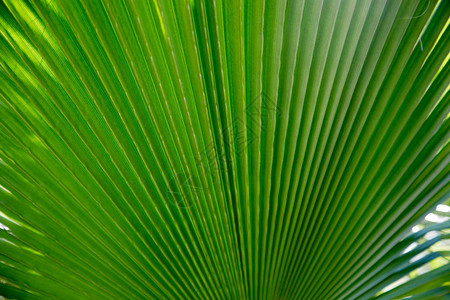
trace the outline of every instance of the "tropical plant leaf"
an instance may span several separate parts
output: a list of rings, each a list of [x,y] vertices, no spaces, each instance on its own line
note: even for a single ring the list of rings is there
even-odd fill
[[[450,195],[450,93],[450,2],[434,0],[263,0],[259,1],[201,0],[166,1],[122,0],[1,0],[0,11],[0,296],[22,299],[392,299],[439,299],[450,295],[448,264],[387,291],[386,287],[447,252],[434,252],[430,247],[448,237],[449,221],[412,233],[410,229]],[[442,232],[429,240],[422,240],[430,231]]]

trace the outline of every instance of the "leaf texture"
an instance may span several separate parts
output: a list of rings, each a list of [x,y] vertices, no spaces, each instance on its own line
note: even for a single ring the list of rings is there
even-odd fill
[[[264,0],[254,1],[72,0],[1,0],[0,13],[0,294],[10,298],[27,299],[396,299],[443,299],[450,293],[448,264],[382,294],[380,290],[442,254],[435,252],[413,259],[440,240],[448,238],[445,234],[422,243],[412,250],[406,249],[430,231],[450,229],[448,222],[411,234],[411,228],[440,203],[449,198],[450,76],[450,2],[433,0]]]

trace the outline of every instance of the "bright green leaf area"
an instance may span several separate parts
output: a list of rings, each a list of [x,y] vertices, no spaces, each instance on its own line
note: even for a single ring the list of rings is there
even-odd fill
[[[0,0],[0,297],[20,299],[450,299],[450,205],[450,0]]]

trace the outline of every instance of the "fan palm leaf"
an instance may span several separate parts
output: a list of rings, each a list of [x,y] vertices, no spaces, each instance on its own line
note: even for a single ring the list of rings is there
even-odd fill
[[[448,253],[426,250],[448,237],[449,220],[412,233],[410,229],[449,197],[450,75],[450,2],[433,0],[309,0],[213,1],[2,0],[0,4],[0,295],[21,299],[388,299],[439,299],[450,295],[448,263],[390,290],[383,289],[420,267]],[[424,240],[430,231],[441,233]]]

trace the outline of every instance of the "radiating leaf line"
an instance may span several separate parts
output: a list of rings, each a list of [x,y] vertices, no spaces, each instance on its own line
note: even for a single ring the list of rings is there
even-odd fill
[[[0,296],[27,299],[279,299],[312,299],[441,298],[448,294],[448,251],[435,250],[448,242],[449,221],[431,226],[434,221],[445,220],[450,186],[449,3],[439,0],[394,1],[323,0],[244,1],[78,0],[2,0],[0,8]],[[403,282],[431,266],[438,269]]]

